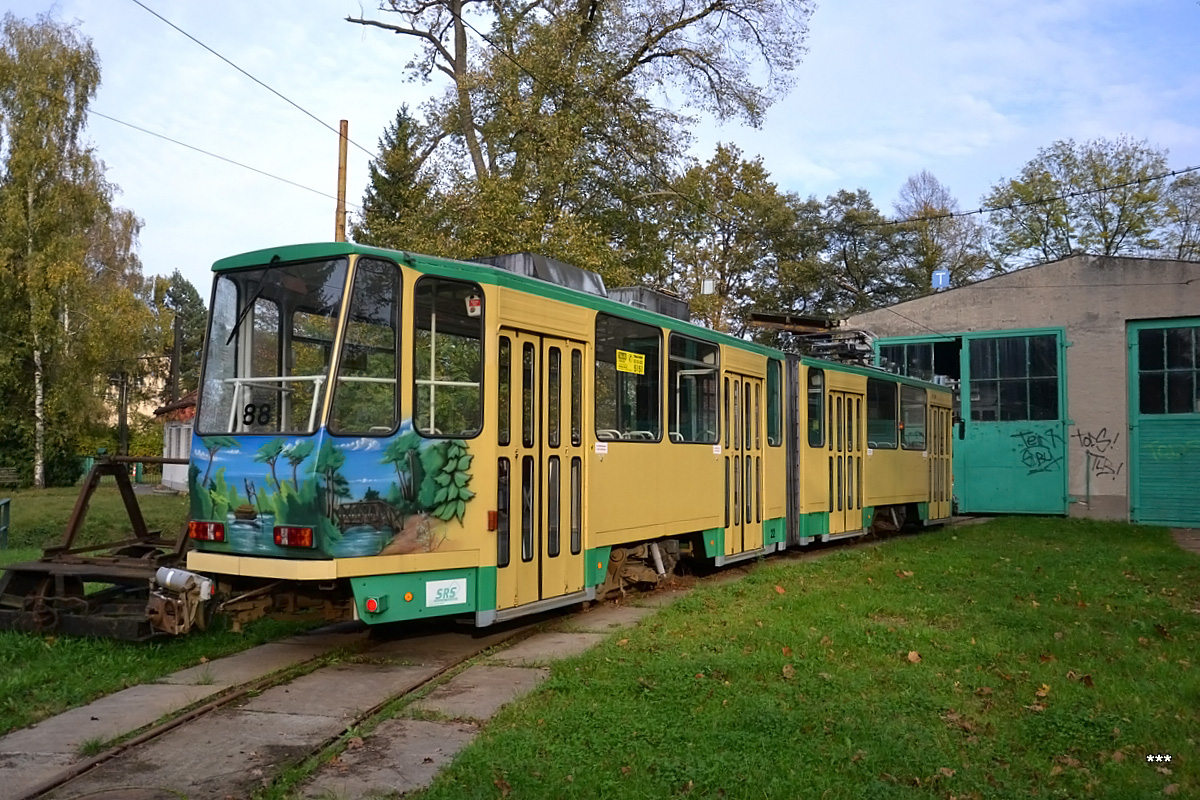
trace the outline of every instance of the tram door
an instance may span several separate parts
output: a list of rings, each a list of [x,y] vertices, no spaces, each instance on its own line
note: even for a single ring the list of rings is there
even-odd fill
[[[763,499],[762,448],[764,401],[762,379],[727,372],[723,382],[725,417],[724,433],[726,485],[726,522],[725,555],[761,549],[763,545],[762,522]]]
[[[862,504],[863,446],[863,411],[865,403],[861,393],[830,390],[828,401],[829,459],[829,475],[830,535],[862,530],[864,526]]]
[[[497,547],[497,610],[581,591],[585,580],[582,547],[582,491],[583,487],[582,396],[585,344],[506,329],[500,330],[498,376],[500,418]]]
[[[929,406],[931,425],[929,431],[929,440],[930,500],[928,517],[932,520],[945,519],[951,517],[951,452],[950,448],[951,426],[951,412],[948,408]]]

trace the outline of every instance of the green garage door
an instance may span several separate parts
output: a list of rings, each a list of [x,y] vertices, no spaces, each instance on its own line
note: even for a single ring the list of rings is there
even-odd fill
[[[936,337],[889,338],[878,340],[879,365],[897,372],[955,387],[955,419],[953,447],[954,496],[960,513],[1021,513],[1062,515],[1068,513],[1064,337],[1062,328],[1046,328],[950,334]]]
[[[1128,327],[1129,364],[1131,518],[1134,522],[1200,528],[1200,352],[1200,318],[1131,322]]]

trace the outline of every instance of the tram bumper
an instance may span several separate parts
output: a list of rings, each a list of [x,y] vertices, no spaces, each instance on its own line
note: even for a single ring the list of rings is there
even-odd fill
[[[175,568],[163,567],[158,569],[151,587],[147,608],[147,617],[153,629],[172,635],[188,634],[193,628],[206,629],[215,592],[215,585],[211,579],[189,571]]]

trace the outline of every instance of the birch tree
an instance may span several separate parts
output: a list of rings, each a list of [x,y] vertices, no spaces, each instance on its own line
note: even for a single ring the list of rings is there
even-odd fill
[[[27,23],[9,13],[4,16],[0,47],[0,292],[0,315],[3,319],[4,355],[0,362],[0,394],[5,402],[0,437],[29,456],[34,486],[46,485],[48,453],[66,462],[73,461],[73,438],[98,413],[98,388],[107,372],[127,370],[146,343],[147,308],[138,296],[143,286],[135,252],[139,222],[131,212],[112,208],[113,187],[104,180],[104,167],[83,138],[87,109],[100,81],[99,62],[90,42],[71,26],[59,24],[46,15]]]

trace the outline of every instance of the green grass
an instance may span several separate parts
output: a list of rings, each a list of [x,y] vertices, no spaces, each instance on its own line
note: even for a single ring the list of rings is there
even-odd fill
[[[1151,797],[1171,789],[1179,797],[1200,796],[1200,558],[1176,548],[1165,530],[1111,523],[1017,518],[907,537],[809,562],[770,560],[738,583],[700,588],[654,617],[577,658],[558,663],[540,690],[503,711],[421,798],[496,797],[884,798]],[[1172,763],[1146,763],[1147,754],[1173,754]]]
[[[22,727],[124,688],[160,678],[169,673],[283,637],[312,626],[310,622],[275,622],[264,620],[249,626],[241,635],[221,628],[179,638],[136,643],[0,631],[0,734]],[[40,558],[42,546],[59,543],[79,491],[71,487],[42,490],[20,490],[2,495],[12,498],[9,549],[0,552],[0,566]],[[116,487],[109,481],[102,485],[92,497],[83,532],[75,545],[106,542],[128,536],[133,532]],[[172,538],[187,518],[187,497],[138,494],[139,505],[149,528]]]
[[[10,551],[0,551],[0,564],[18,561],[9,554],[16,550],[30,550],[36,559],[43,547],[60,543],[80,490],[75,486],[44,489],[0,490],[0,498],[10,498],[11,520],[8,540]],[[110,479],[97,489],[90,501],[84,527],[75,545],[100,543],[132,534],[132,529],[118,491]],[[165,537],[173,538],[187,521],[188,501],[187,496],[147,494],[137,496],[142,513],[149,529],[162,531]]]
[[[149,682],[176,671],[290,635],[311,627],[311,623],[260,620],[247,626],[242,633],[212,629],[182,637],[141,643],[0,631],[0,735],[130,686]]]

